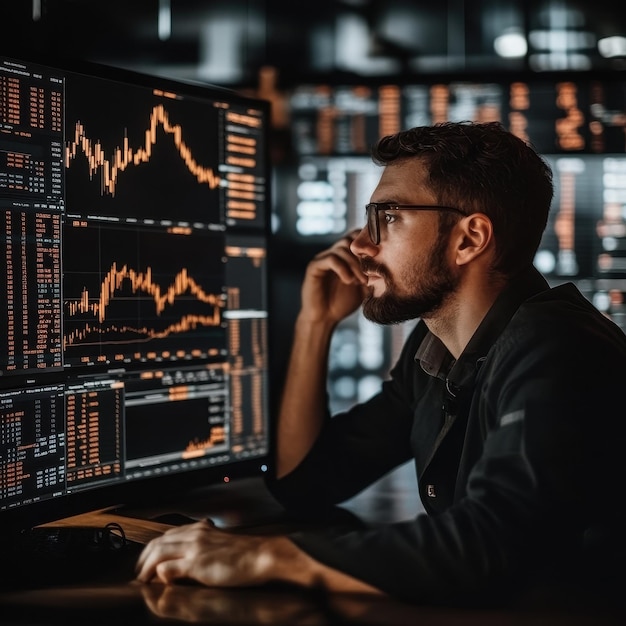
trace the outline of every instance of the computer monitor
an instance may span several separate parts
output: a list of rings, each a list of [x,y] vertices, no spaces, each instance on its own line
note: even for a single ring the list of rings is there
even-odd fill
[[[268,257],[270,181],[268,150],[269,104],[223,88],[154,77],[103,65],[0,57],[0,242],[0,479],[0,527],[23,528],[92,509],[166,496],[185,488],[241,476],[262,475],[271,459],[268,317]]]

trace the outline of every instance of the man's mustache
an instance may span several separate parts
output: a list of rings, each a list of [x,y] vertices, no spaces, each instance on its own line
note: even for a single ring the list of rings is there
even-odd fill
[[[365,273],[373,273],[378,275],[384,278],[388,278],[388,272],[385,266],[375,261],[370,257],[362,257],[360,260],[360,264],[361,270]]]

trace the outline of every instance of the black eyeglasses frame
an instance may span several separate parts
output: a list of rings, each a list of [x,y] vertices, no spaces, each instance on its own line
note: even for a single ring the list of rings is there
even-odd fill
[[[366,221],[368,228],[368,233],[371,240],[374,245],[380,244],[380,231],[379,212],[387,210],[421,210],[450,211],[455,212],[461,215],[466,215],[463,211],[455,207],[440,205],[423,205],[401,204],[386,202],[380,203],[368,203],[366,206]]]

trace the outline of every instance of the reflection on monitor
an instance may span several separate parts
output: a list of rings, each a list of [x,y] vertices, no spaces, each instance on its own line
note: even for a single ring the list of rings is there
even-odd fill
[[[0,57],[0,208],[2,252],[0,256],[0,345],[0,521],[25,526],[99,506],[114,504],[118,498],[207,481],[266,471],[269,453],[267,241],[269,204],[267,141],[269,110],[267,103],[213,87],[186,84],[98,66],[52,66]]]

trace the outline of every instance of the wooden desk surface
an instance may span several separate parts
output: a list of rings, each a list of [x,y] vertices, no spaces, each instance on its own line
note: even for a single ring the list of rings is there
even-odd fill
[[[414,606],[384,598],[341,594],[322,595],[304,590],[282,586],[251,589],[211,589],[197,585],[181,584],[166,586],[159,584],[140,584],[128,577],[121,580],[114,577],[98,581],[89,579],[71,584],[52,584],[39,588],[17,588],[0,592],[0,624],[10,626],[26,625],[89,624],[133,625],[156,624],[214,624],[290,626],[365,625],[478,626],[623,626],[626,622],[626,603],[607,606],[604,598],[582,600],[561,590],[555,595],[534,598],[528,605],[511,610],[460,609]],[[219,525],[247,531],[280,532],[286,529],[280,509],[259,481],[245,480],[236,485],[216,486],[198,491],[175,510],[165,509],[126,511],[121,515],[105,510],[65,519],[55,523],[52,527],[77,525],[101,527],[110,522],[119,522],[130,540],[145,543],[171,526],[161,520],[175,513],[194,519],[209,516]],[[346,504],[346,510],[368,521],[387,522],[414,516],[420,509],[412,484],[412,471],[403,470]]]
[[[132,624],[138,626],[153,624],[197,624],[295,626],[336,626],[341,625],[406,626],[623,626],[626,622],[625,607],[607,607],[600,598],[596,605],[580,605],[575,601],[568,605],[535,605],[513,609],[468,609],[416,606],[374,596],[345,594],[320,595],[297,589],[276,588],[242,589],[215,589],[191,585],[142,584],[127,582],[15,591],[0,594],[0,623],[4,625],[52,626],[70,624],[124,626]]]
[[[69,517],[47,524],[42,525],[42,528],[69,528],[79,526],[85,527],[102,528],[111,523],[117,523],[124,529],[125,535],[129,540],[143,544],[147,543],[152,539],[160,535],[172,526],[171,525],[147,519],[143,519],[138,517],[130,517],[123,515],[112,513],[105,509]]]

